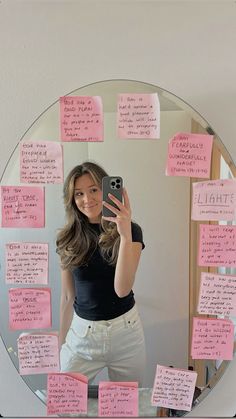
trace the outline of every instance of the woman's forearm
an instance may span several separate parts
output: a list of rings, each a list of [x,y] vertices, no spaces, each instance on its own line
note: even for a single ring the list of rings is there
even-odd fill
[[[64,343],[68,331],[70,327],[73,316],[73,305],[75,297],[75,290],[71,271],[61,269],[61,287],[60,310],[60,318],[59,341],[59,348]]]
[[[142,245],[138,242],[133,243],[131,238],[123,238],[121,237],[119,250],[115,274],[114,285],[115,291],[119,297],[123,297],[129,294],[132,288],[135,279],[135,275],[140,257]]]

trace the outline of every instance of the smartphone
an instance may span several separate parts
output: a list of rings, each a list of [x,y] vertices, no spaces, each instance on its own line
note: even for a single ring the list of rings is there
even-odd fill
[[[104,176],[102,180],[102,189],[103,201],[105,201],[110,204],[116,208],[118,208],[115,204],[108,196],[109,192],[110,193],[116,197],[121,203],[122,201],[123,187],[123,179],[119,176]],[[104,206],[103,205],[102,211],[102,215],[108,217],[116,217],[116,214],[115,214],[109,209]]]

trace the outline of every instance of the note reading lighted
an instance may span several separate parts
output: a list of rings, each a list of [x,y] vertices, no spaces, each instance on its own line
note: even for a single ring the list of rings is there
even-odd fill
[[[192,212],[192,220],[206,220],[231,221],[236,218],[236,181],[232,179],[226,179],[224,180],[218,180],[202,182],[197,182],[193,183]]]

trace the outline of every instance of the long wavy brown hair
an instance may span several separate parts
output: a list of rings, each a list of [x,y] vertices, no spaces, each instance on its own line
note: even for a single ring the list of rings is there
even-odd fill
[[[101,219],[101,233],[98,241],[96,234],[92,228],[86,216],[77,208],[74,197],[74,193],[75,183],[78,178],[86,174],[90,175],[97,186],[102,189],[102,178],[107,175],[104,169],[96,163],[87,161],[71,169],[65,181],[63,191],[64,202],[66,218],[66,224],[58,233],[56,242],[57,248],[56,250],[60,257],[62,269],[67,269],[71,270],[76,267],[82,266],[87,264],[91,256],[98,246],[103,257],[110,264],[114,266],[117,260],[120,241],[120,237],[117,230],[116,224],[105,220]]]

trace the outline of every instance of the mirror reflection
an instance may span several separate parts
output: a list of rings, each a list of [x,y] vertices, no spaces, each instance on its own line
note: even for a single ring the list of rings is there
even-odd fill
[[[107,366],[109,381],[137,381],[141,388],[145,369],[145,346],[143,329],[132,289],[141,254],[142,247],[144,247],[141,227],[131,221],[131,208],[127,191],[122,186],[122,178],[108,175],[102,167],[95,163],[89,162],[84,162],[71,170],[66,179],[64,187],[64,199],[66,211],[66,224],[59,233],[57,239],[57,251],[60,255],[62,284],[60,312],[60,331],[59,340],[62,372],[79,372],[83,374],[92,382],[98,373]]]
[[[188,105],[172,94],[156,86],[140,82],[124,80],[112,80],[91,84],[69,94],[73,96],[100,96],[103,104],[104,126],[104,142],[63,142],[64,177],[70,176],[71,170],[85,162],[94,162],[103,168],[108,175],[122,177],[127,194],[126,202],[130,202],[132,222],[139,226],[138,233],[125,227],[125,237],[134,238],[135,260],[128,289],[121,289],[121,299],[130,301],[124,310],[133,314],[132,310],[137,306],[143,327],[146,346],[146,364],[144,373],[139,373],[142,363],[136,368],[134,376],[130,375],[130,381],[139,381],[138,374],[142,375],[142,389],[152,389],[157,364],[185,369],[192,368],[198,373],[197,386],[202,390],[201,395],[197,394],[199,401],[204,397],[217,381],[228,365],[228,361],[193,360],[190,356],[192,317],[197,315],[197,303],[201,271],[208,270],[197,265],[198,222],[191,221],[190,214],[192,183],[201,179],[165,176],[165,171],[168,145],[168,141],[178,132],[214,134],[214,139],[210,179],[235,177],[235,168],[224,146],[205,120]],[[2,250],[8,242],[23,242],[48,243],[49,251],[49,284],[52,300],[52,330],[56,331],[60,329],[59,308],[62,293],[60,264],[63,259],[63,247],[59,232],[68,221],[65,214],[63,203],[63,183],[44,184],[45,190],[45,228],[2,228],[1,241]],[[117,97],[121,93],[157,93],[160,101],[160,139],[122,140],[117,138],[116,127]],[[58,142],[60,138],[60,119],[59,100],[42,114],[22,137],[21,141],[43,141]],[[87,171],[83,176],[76,178],[73,193],[73,205],[90,221],[89,240],[96,237],[100,236],[101,206],[97,215],[88,207],[88,212],[84,214],[80,196],[76,197],[76,188],[86,194],[91,191],[90,187],[99,185],[99,206],[102,199],[101,176],[99,182],[95,181],[91,173]],[[5,267],[4,252],[1,252],[2,299],[1,312],[1,327],[3,340],[15,366],[19,368],[17,352],[17,339],[22,331],[10,331],[8,320],[8,291],[11,286],[5,283]],[[1,185],[24,185],[20,181],[19,144],[12,154],[1,180]],[[42,374],[22,376],[31,389],[43,399],[46,387],[46,375]],[[95,378],[94,385],[107,379],[110,373],[105,369]],[[156,409],[150,407],[140,415],[156,415]],[[107,309],[107,302],[102,294],[101,301],[102,310]],[[89,325],[80,326],[80,331],[86,335]],[[106,229],[105,223],[109,220],[103,220],[102,235]],[[115,318],[125,313],[116,311]],[[235,274],[232,268],[225,273]],[[131,319],[124,320],[129,327]],[[61,340],[63,345],[67,328]],[[75,289],[71,291],[74,302]],[[113,301],[109,294],[106,300]],[[70,281],[67,276],[65,282]],[[124,232],[121,225],[120,231]],[[87,263],[85,258],[82,263]]]

